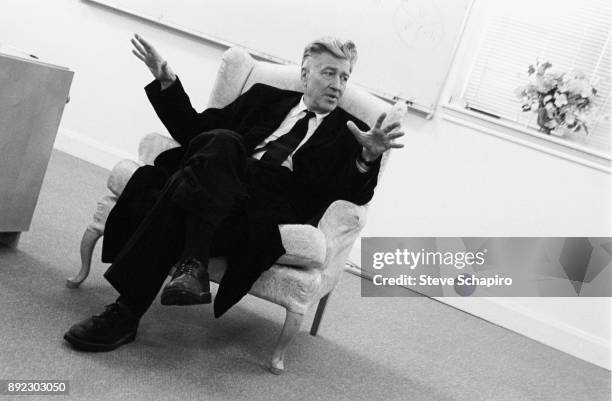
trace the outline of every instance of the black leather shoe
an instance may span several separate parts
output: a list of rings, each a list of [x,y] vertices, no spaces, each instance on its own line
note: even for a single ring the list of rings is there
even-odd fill
[[[64,336],[64,339],[70,343],[75,349],[92,352],[109,351],[115,349],[124,344],[131,342],[135,339],[139,322],[139,317],[135,314],[126,306],[118,302],[107,305],[105,311],[98,315],[95,315],[72,326]]]
[[[190,258],[178,264],[171,281],[164,287],[161,297],[161,305],[186,305],[207,304],[211,302],[210,286],[208,272],[197,259]]]

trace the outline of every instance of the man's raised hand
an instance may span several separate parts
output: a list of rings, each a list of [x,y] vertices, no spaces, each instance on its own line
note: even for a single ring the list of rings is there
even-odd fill
[[[396,143],[393,140],[404,135],[402,131],[392,132],[397,128],[401,126],[400,122],[395,122],[382,128],[382,124],[386,117],[387,113],[382,113],[377,120],[373,128],[366,132],[361,130],[351,121],[347,122],[347,126],[353,134],[358,142],[363,146],[363,156],[366,161],[375,161],[382,153],[391,148],[403,148],[404,144]]]
[[[167,63],[156,50],[153,46],[149,44],[146,40],[136,33],[131,40],[133,46],[132,53],[139,59],[145,63],[155,78],[164,84],[171,84],[176,78],[176,76]]]

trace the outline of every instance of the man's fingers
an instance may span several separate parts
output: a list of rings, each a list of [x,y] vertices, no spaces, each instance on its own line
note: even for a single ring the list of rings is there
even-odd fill
[[[362,134],[363,133],[356,125],[353,121],[348,121],[347,124],[348,129],[355,135],[357,136]]]
[[[399,127],[401,124],[400,122],[396,122],[386,126],[383,130],[386,133],[388,133]]]
[[[140,43],[139,43],[134,39],[132,37],[131,42],[135,48],[141,55],[146,56],[147,53]]]
[[[391,143],[390,146],[390,148],[403,148],[404,146],[404,144],[398,143]]]
[[[392,140],[403,136],[406,134],[403,132],[399,131],[397,132],[391,133],[387,135],[388,138]]]
[[[152,49],[152,46],[143,38],[140,35],[136,34],[135,33],[135,37],[138,41],[145,49],[150,50]]]
[[[375,128],[379,129],[381,127],[382,123],[386,117],[387,114],[384,111],[378,118],[375,124]]]
[[[133,48],[132,52],[135,56],[144,62],[145,62],[145,57],[139,53],[135,50]]]

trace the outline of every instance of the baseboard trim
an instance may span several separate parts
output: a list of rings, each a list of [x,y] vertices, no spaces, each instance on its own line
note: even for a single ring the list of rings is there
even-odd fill
[[[546,345],[601,367],[610,370],[611,366],[611,345],[603,339],[564,323],[535,313],[513,302],[511,298],[480,298],[478,303],[471,302],[467,304],[468,299],[458,298],[435,298],[439,301],[497,325],[513,331]]]
[[[478,298],[478,302],[474,302],[474,298],[466,298],[436,297],[435,300],[512,331],[573,356],[606,369],[611,370],[612,345],[603,339],[564,323],[535,313],[513,302],[511,298]],[[349,261],[346,265],[346,271],[366,279],[372,279],[372,274],[366,271],[362,271],[359,266]]]
[[[86,161],[104,168],[110,170],[122,159],[126,159],[137,160],[137,154],[123,151],[87,137],[83,135],[68,129],[60,128],[54,144],[54,148]]]

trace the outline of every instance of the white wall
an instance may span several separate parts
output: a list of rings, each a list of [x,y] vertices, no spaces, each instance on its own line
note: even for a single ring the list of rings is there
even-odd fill
[[[157,46],[180,74],[182,80],[191,91],[193,105],[200,109],[205,106],[223,48],[204,44],[188,37],[166,31],[79,0],[3,0],[0,16],[0,42],[22,48],[46,60],[68,67],[75,72],[71,93],[71,101],[65,109],[57,145],[64,149],[73,148],[85,151],[88,159],[110,169],[116,160],[112,153],[123,155],[134,154],[140,137],[145,133],[153,131],[166,132],[157,119],[145,96],[143,88],[152,78],[147,68],[130,53],[131,45],[129,41],[134,32],[138,32]],[[103,148],[106,152],[100,152],[98,148]]]
[[[439,110],[431,122],[415,116],[407,118],[406,148],[394,153],[370,211],[365,236],[609,236],[611,231],[610,212],[610,178],[608,174],[451,123],[441,118],[443,111]],[[150,79],[149,71],[130,53],[129,37],[136,31],[154,43],[179,74],[198,109],[205,105],[223,49],[78,0],[4,0],[0,21],[0,43],[17,46],[75,71],[70,103],[66,107],[56,147],[108,168],[119,158],[134,155],[139,138],[146,132],[163,130],[147,101],[142,88]],[[451,299],[444,301],[550,345],[602,366],[610,367],[610,299]],[[466,60],[456,59],[449,85],[460,76]],[[359,261],[359,247],[352,252],[351,260]]]
[[[392,155],[388,170],[372,204],[363,236],[485,236],[489,237],[520,236],[610,236],[612,224],[610,174],[443,120],[444,110],[440,106],[431,122],[410,115],[406,122],[408,135],[405,149]],[[610,298],[481,298],[477,299],[439,298],[444,302],[579,357],[610,369],[610,353],[612,312]],[[471,18],[458,51],[441,103],[448,99],[467,73],[482,27],[477,18]],[[360,261],[358,245],[351,254],[352,261]]]

